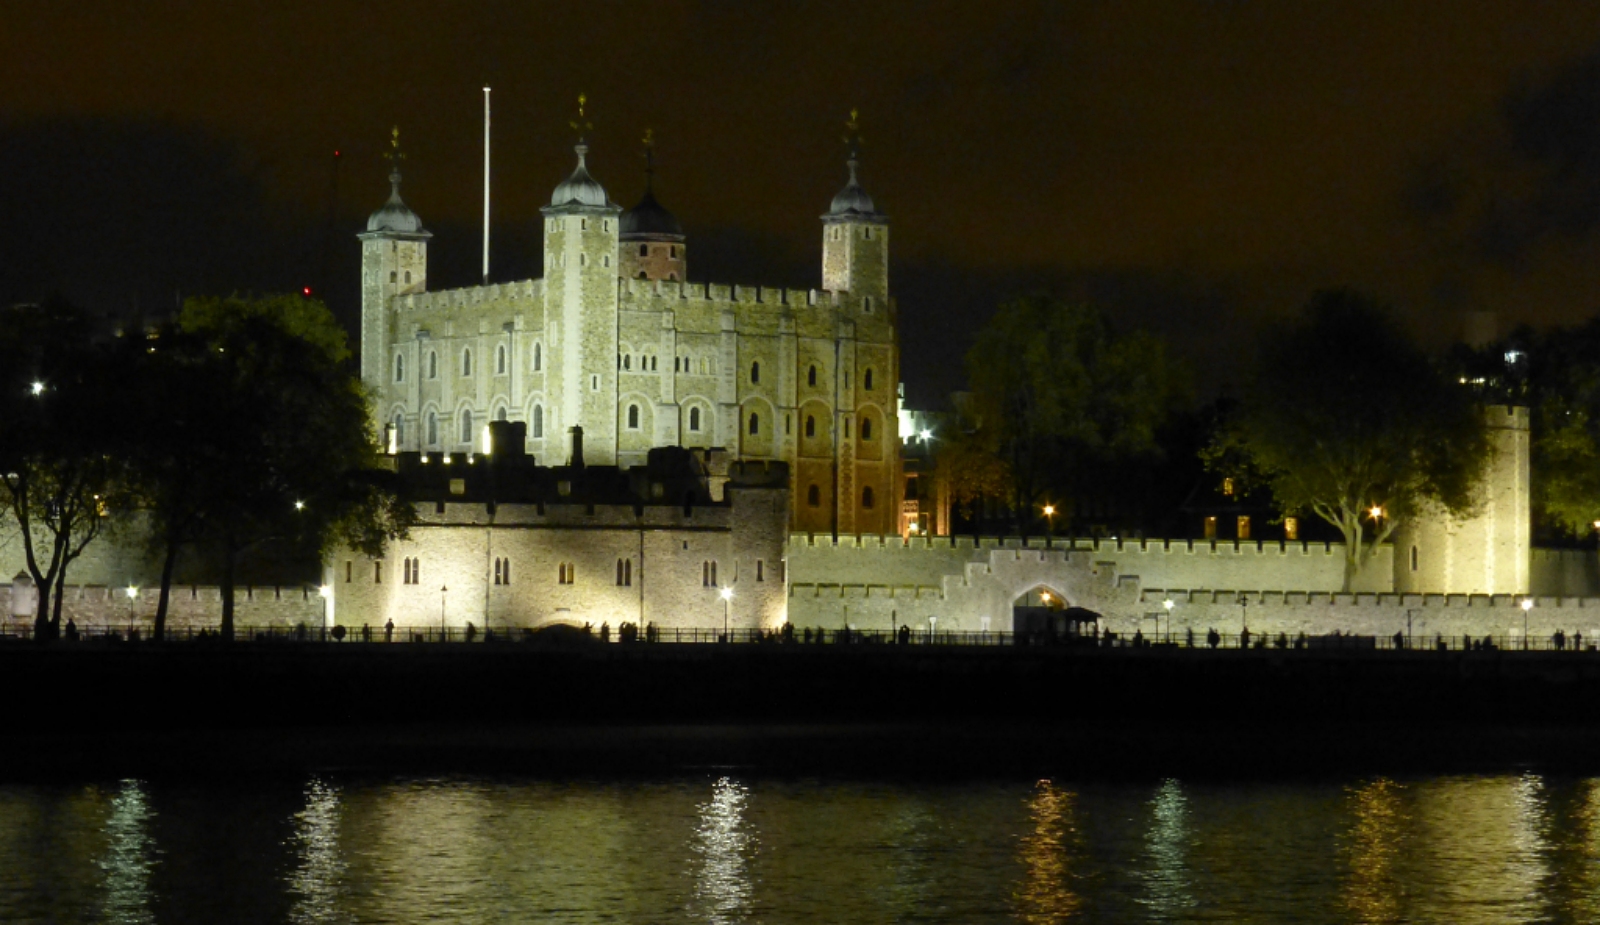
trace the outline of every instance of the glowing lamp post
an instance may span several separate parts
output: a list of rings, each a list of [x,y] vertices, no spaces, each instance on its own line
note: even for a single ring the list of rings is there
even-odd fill
[[[447,586],[441,585],[441,642],[446,641],[446,614]]]
[[[1167,598],[1162,603],[1166,616],[1166,640],[1170,641],[1171,634],[1170,621],[1171,614],[1175,604],[1172,599]]]
[[[1528,639],[1529,631],[1529,614],[1535,603],[1531,597],[1526,597],[1519,603],[1524,615],[1524,622],[1523,649],[1526,651],[1529,647]]]
[[[730,630],[730,623],[731,601],[733,594],[731,587],[724,587],[719,590],[719,595],[724,602],[725,606],[724,627],[723,640],[727,642],[731,641]]]
[[[1043,512],[1047,520],[1047,549],[1052,545],[1053,537],[1053,517],[1057,508],[1052,504],[1047,504],[1043,506]]]

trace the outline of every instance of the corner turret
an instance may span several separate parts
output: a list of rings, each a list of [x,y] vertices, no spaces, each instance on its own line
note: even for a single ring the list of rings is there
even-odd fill
[[[396,296],[426,292],[427,242],[431,236],[417,215],[404,203],[400,191],[400,162],[405,158],[399,147],[397,126],[391,134],[390,150],[384,155],[390,162],[391,195],[386,203],[370,215],[365,231],[356,235],[362,242],[360,377],[379,403],[392,387],[402,388],[408,366],[414,366],[414,359],[396,353],[392,303]],[[381,420],[382,416],[376,413],[373,420]]]
[[[682,281],[686,279],[686,239],[681,225],[675,215],[657,203],[653,191],[653,134],[647,131],[644,137],[646,169],[646,185],[644,193],[637,205],[622,214],[620,227],[619,276],[633,279]]]
[[[852,110],[845,139],[849,147],[847,185],[833,198],[829,211],[821,217],[824,227],[822,284],[824,289],[851,294],[850,303],[864,315],[887,311],[888,292],[888,217],[877,210],[872,199],[861,186],[858,179],[860,138],[857,110]]]
[[[549,431],[582,426],[589,460],[594,465],[614,465],[616,457],[618,382],[616,355],[618,339],[618,242],[620,209],[587,170],[588,146],[582,133],[591,127],[584,119],[585,96],[579,95],[578,119],[571,124],[580,134],[574,149],[578,161],[571,175],[554,189],[550,204],[540,209],[544,217],[545,342],[549,347],[546,383],[553,419],[544,423]]]

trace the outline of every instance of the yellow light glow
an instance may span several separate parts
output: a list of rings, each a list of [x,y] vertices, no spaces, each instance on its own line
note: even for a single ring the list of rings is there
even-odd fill
[[[1046,504],[1043,508],[1043,513],[1047,516],[1052,516],[1055,512],[1055,507],[1050,504]]]
[[[1174,601],[1170,599],[1164,600],[1162,605],[1169,613],[1173,609],[1175,605]]]
[[[31,394],[35,396],[41,395],[45,390],[45,383],[38,380],[36,380],[31,383]]]
[[[1520,606],[1525,612],[1531,610],[1534,606],[1534,601],[1530,598],[1525,598],[1521,601]]]
[[[429,458],[428,454],[424,453],[420,455],[419,463],[426,464],[429,462]]]
[[[1371,517],[1376,520],[1382,517],[1384,512],[1382,506],[1373,506],[1368,512]]]
[[[138,590],[137,586],[130,586],[126,588],[126,595],[131,600],[136,598],[138,594]]]
[[[319,587],[318,592],[320,596],[326,599],[332,597],[332,590],[331,586],[325,584],[320,586]]]
[[[486,423],[482,429],[481,434],[481,443],[483,455],[488,456],[492,454],[492,445],[491,432],[489,427]]]
[[[305,508],[305,504],[302,500],[298,500],[294,502],[295,510],[299,511],[303,511]]]
[[[731,588],[727,587],[723,587],[719,593],[721,598],[725,601],[731,600],[733,593]]]

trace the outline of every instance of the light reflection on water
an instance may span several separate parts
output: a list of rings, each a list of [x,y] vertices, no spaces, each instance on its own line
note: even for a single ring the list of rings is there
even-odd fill
[[[148,829],[151,813],[142,782],[126,779],[111,798],[109,815],[102,826],[107,848],[97,863],[103,875],[104,902],[104,920],[115,925],[145,925],[154,921],[150,908],[149,881],[156,860]]]
[[[743,920],[749,908],[752,891],[747,864],[747,855],[754,850],[754,840],[745,827],[743,817],[748,788],[724,776],[713,785],[711,798],[699,806],[700,822],[692,842],[692,849],[699,859],[695,890],[695,901],[691,906],[692,920],[722,925]]]
[[[0,922],[72,923],[296,922],[311,925],[434,922],[972,923],[1027,922],[1216,922],[1411,923],[1586,922],[1600,920],[1600,782],[1524,775],[1231,786],[1174,780],[1118,785],[1054,781],[900,785],[709,776],[658,779],[550,782],[493,778],[381,781],[311,778],[291,790],[272,785],[203,787],[132,780],[100,787],[0,787]]]

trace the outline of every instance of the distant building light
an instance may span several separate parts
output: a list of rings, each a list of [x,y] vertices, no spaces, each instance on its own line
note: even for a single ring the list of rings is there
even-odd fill
[[[31,383],[30,391],[32,395],[37,396],[42,395],[46,387],[44,381],[36,380]]]
[[[299,499],[294,502],[294,507],[296,511],[303,511],[305,508],[305,503]]]
[[[920,439],[924,442],[930,441],[934,433],[929,429],[922,429],[919,434]]]
[[[1525,356],[1525,352],[1517,349],[1513,349],[1505,351],[1504,356],[1504,360],[1507,365],[1514,365],[1522,361]]]

